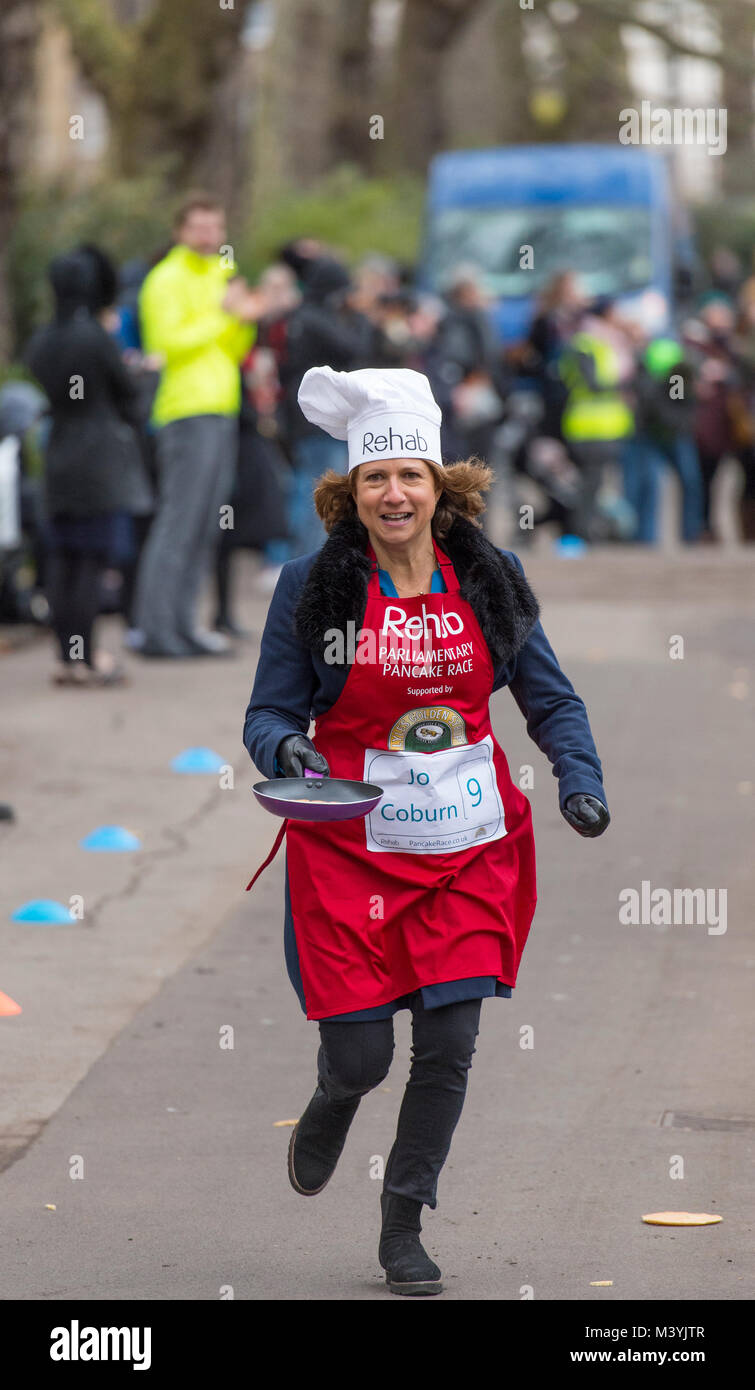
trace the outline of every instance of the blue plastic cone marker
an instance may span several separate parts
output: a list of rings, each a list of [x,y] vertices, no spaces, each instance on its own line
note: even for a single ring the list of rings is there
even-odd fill
[[[65,905],[54,900],[37,899],[29,901],[21,905],[11,916],[11,920],[15,921],[57,924],[73,922],[77,920]]]
[[[200,774],[217,773],[226,765],[223,759],[211,749],[206,747],[192,747],[185,750],[174,758],[171,763],[172,770],[179,773],[192,774]]]
[[[119,852],[137,850],[141,848],[141,842],[133,833],[120,826],[102,826],[97,828],[79,842],[81,848],[92,851]]]
[[[580,537],[573,535],[564,535],[554,543],[555,549],[562,555],[574,555],[583,554],[588,548],[586,542]]]

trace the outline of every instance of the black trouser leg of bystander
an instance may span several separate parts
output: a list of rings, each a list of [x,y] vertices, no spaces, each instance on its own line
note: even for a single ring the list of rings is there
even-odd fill
[[[231,570],[232,558],[235,548],[223,535],[218,545],[215,556],[215,581],[217,593],[217,607],[215,619],[215,625],[232,624],[231,601]]]
[[[101,577],[106,563],[106,557],[98,553],[62,549],[52,550],[47,559],[47,594],[51,612],[51,625],[56,636],[63,662],[71,662],[76,640],[81,639],[82,657],[86,665],[93,666],[93,632],[95,620],[99,611]]]

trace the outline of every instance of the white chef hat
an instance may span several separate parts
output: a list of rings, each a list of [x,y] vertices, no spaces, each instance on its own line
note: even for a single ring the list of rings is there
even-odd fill
[[[427,376],[409,369],[364,369],[339,373],[328,366],[310,368],[303,377],[298,394],[298,401],[306,418],[336,438],[348,441],[348,471],[366,462],[415,456],[443,466],[440,443],[441,410],[434,399]]]

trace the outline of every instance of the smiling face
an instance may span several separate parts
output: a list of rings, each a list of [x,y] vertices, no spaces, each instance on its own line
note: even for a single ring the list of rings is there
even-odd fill
[[[429,531],[441,485],[433,466],[422,459],[402,458],[358,465],[357,470],[355,500],[359,517],[368,531],[371,540],[385,547],[406,545],[426,535]]]

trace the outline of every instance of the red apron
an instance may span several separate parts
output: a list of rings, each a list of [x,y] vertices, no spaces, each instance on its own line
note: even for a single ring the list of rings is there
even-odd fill
[[[381,595],[374,550],[367,548],[373,565],[362,628],[344,689],[335,704],[316,720],[313,743],[328,762],[331,776],[375,783],[385,789],[379,805],[366,818],[326,823],[285,821],[290,899],[308,1020],[377,1006],[421,987],[469,977],[492,976],[513,987],[536,905],[535,849],[529,801],[511,779],[506,757],[493,735],[488,710],[494,666],[471,605],[461,597],[453,564],[432,540],[448,591],[404,599]]]

